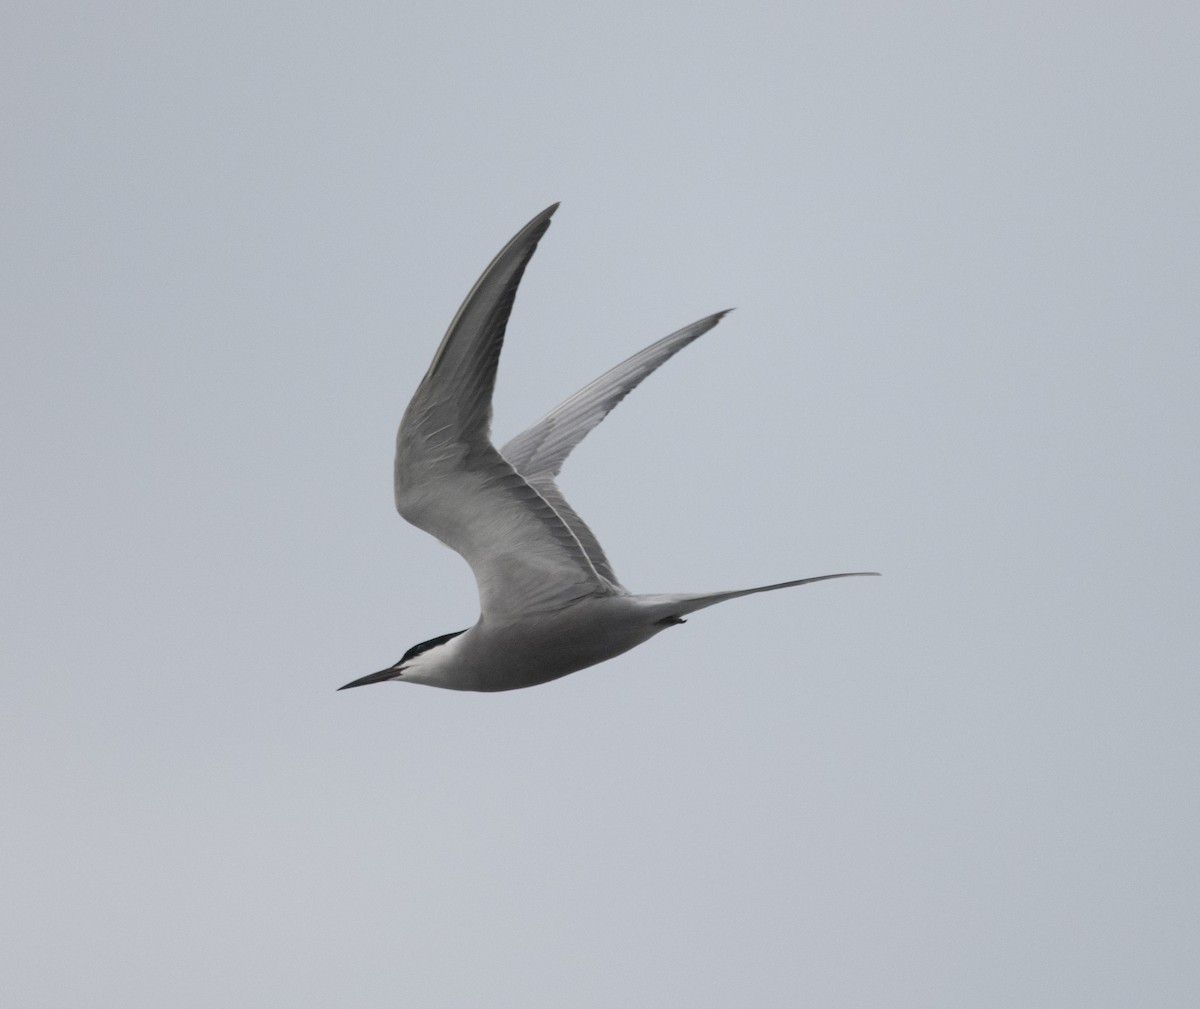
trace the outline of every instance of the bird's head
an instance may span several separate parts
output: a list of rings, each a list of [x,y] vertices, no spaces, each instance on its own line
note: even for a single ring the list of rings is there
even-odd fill
[[[409,680],[413,682],[428,682],[432,675],[450,656],[451,649],[447,644],[465,632],[461,630],[439,636],[420,643],[408,649],[400,659],[390,667],[357,679],[337,689],[341,690],[394,680]]]

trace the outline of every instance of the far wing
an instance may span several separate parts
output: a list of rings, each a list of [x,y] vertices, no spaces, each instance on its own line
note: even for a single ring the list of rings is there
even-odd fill
[[[511,440],[500,450],[501,454],[553,508],[571,530],[599,574],[614,585],[620,585],[595,536],[561,494],[555,481],[567,456],[610,411],[648,376],[675,354],[716,325],[728,312],[719,312],[672,333],[622,362],[560,404],[539,421]]]
[[[398,433],[395,466],[395,498],[399,514],[464,556],[476,576],[484,618],[513,618],[533,612],[559,609],[585,597],[612,593],[613,589],[596,571],[573,531],[548,502],[498,453],[490,441],[491,401],[504,333],[520,279],[558,204],[539,214],[504,247],[481,276],[459,310],[404,415]]]

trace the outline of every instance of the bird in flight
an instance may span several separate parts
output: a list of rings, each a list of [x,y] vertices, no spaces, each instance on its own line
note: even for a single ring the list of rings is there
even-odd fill
[[[831,574],[730,591],[702,593],[633,594],[621,584],[596,537],[559,491],[556,479],[569,453],[640,382],[681,349],[715,326],[726,313],[713,314],[669,335],[612,368],[499,449],[491,441],[492,396],[506,327],[521,277],[558,207],[557,203],[536,216],[509,241],[482,274],[459,309],[404,414],[398,431],[394,475],[395,503],[401,516],[460,554],[473,569],[482,613],[472,628],[441,635],[413,646],[392,666],[347,683],[339,690],[395,680],[458,690],[503,691],[541,684],[623,654],[700,609],[742,596],[874,571]]]

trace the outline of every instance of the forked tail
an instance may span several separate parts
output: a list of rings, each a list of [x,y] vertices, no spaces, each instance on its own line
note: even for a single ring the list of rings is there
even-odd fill
[[[661,622],[668,623],[679,622],[678,618],[691,613],[725,601],[744,596],[838,578],[861,576],[878,576],[879,572],[848,572],[811,577],[745,589],[713,593],[670,594],[643,596],[644,601],[652,604],[662,612]]]

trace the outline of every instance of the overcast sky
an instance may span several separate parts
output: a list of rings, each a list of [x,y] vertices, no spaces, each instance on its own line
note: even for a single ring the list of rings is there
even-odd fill
[[[1173,1009],[1200,1005],[1200,534],[1200,284],[1200,15],[1194,4],[365,3],[8,3],[0,30],[3,157],[0,447],[4,497],[0,711],[0,998],[6,1006],[199,1009],[219,1006],[606,1009],[610,1006]],[[710,311],[739,309],[643,385],[570,458],[561,483],[632,591],[708,591],[854,569],[885,573],[740,600],[705,612],[614,661],[531,690],[480,696],[398,684],[334,693],[422,640],[473,623],[478,599],[466,564],[392,511],[393,430],[459,302],[493,254],[532,214],[563,200],[518,296],[499,377],[495,432],[502,441],[626,355]]]

